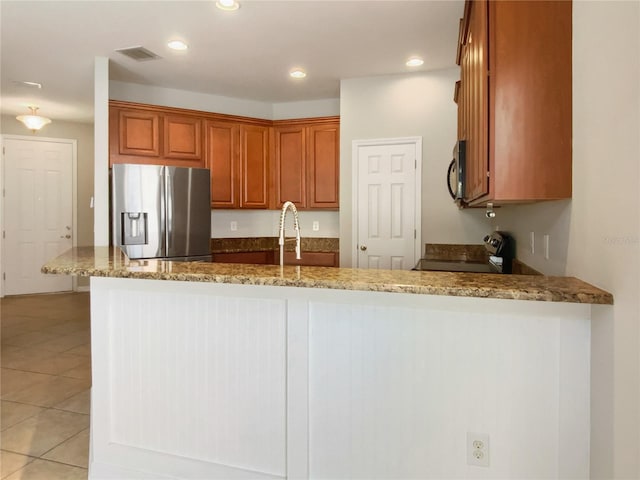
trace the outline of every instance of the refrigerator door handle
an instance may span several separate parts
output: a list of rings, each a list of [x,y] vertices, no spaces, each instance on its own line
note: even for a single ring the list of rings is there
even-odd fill
[[[171,173],[171,169],[165,166],[164,169],[164,193],[165,205],[164,209],[166,217],[164,222],[165,228],[165,233],[164,237],[165,241],[165,255],[169,256],[171,249],[171,240],[173,233],[171,226],[173,225],[173,191],[173,187]]]

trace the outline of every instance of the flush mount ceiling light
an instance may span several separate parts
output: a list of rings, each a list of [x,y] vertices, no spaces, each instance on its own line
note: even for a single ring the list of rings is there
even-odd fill
[[[188,49],[188,45],[184,42],[181,40],[172,40],[167,43],[167,45],[169,48],[174,50],[183,51]]]
[[[12,81],[13,84],[18,86],[25,87],[33,88],[42,89],[42,84],[37,82],[27,81],[14,81],[16,80]]]
[[[406,63],[407,66],[412,67],[416,67],[420,66],[424,64],[424,60],[418,57],[411,57]]]
[[[301,78],[305,78],[306,76],[307,75],[305,71],[299,68],[297,68],[292,70],[291,70],[289,74],[292,78],[301,79]]]
[[[216,5],[219,9],[227,11],[232,11],[237,10],[240,6],[239,2],[238,2],[234,0],[217,0]]]
[[[20,115],[15,118],[21,122],[29,129],[34,133],[39,130],[44,126],[51,123],[51,119],[41,116],[37,115],[38,107],[29,106],[30,111],[31,109],[31,114],[27,115]]]

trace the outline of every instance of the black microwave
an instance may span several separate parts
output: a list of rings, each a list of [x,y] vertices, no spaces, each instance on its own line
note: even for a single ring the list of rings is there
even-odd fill
[[[466,140],[458,140],[455,145],[453,151],[453,158],[449,165],[447,173],[447,185],[449,193],[455,201],[464,200],[465,180]]]

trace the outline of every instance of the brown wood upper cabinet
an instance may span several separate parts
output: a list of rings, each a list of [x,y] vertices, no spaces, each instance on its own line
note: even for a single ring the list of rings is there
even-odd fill
[[[229,208],[264,209],[269,207],[269,197],[268,182],[269,172],[268,143],[269,131],[268,126],[254,125],[244,125],[233,122],[224,122],[206,121],[206,166],[211,170],[211,207],[216,208]]]
[[[300,209],[337,209],[339,205],[339,122],[336,117],[290,121],[276,121],[274,127],[275,195],[275,208],[280,208],[285,201],[293,201]]]
[[[154,164],[210,168],[211,174],[211,207],[223,209],[257,209],[280,208],[284,201],[291,200],[300,208],[337,209],[339,181],[339,117],[312,118],[277,121],[117,101],[110,101],[110,166],[115,163]]]
[[[117,163],[135,163],[198,167],[204,167],[202,128],[204,123],[197,116],[166,112],[158,107],[134,104],[123,104],[119,102],[110,102],[110,165]]]
[[[461,67],[461,77],[458,92],[458,138],[466,141],[465,201],[472,206],[480,206],[490,202],[501,204],[571,198],[572,132],[572,77],[571,73],[572,5],[570,1],[564,2],[551,1],[467,0],[460,32],[460,43],[457,56]]]
[[[206,165],[211,171],[211,207],[216,208],[239,208],[240,204],[239,190],[240,186],[239,157],[239,125],[231,123],[207,121],[205,129],[206,145]]]
[[[193,160],[198,162],[202,162],[202,120],[198,118],[193,117],[170,115],[164,115],[164,141],[163,145],[164,157],[173,159],[184,160]]]

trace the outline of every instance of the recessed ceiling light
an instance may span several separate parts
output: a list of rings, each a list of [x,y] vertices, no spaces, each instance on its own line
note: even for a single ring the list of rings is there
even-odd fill
[[[416,67],[420,66],[424,64],[424,60],[418,57],[411,57],[406,63],[407,66],[412,67]]]
[[[237,10],[240,6],[239,2],[235,0],[217,0],[216,5],[219,9],[227,11],[232,11]]]
[[[306,73],[305,71],[299,68],[297,68],[290,71],[290,76],[294,78],[300,79],[301,78],[305,78],[307,74]]]
[[[180,40],[173,40],[168,42],[167,46],[171,49],[176,50],[186,50],[188,49],[188,45],[184,42]]]

